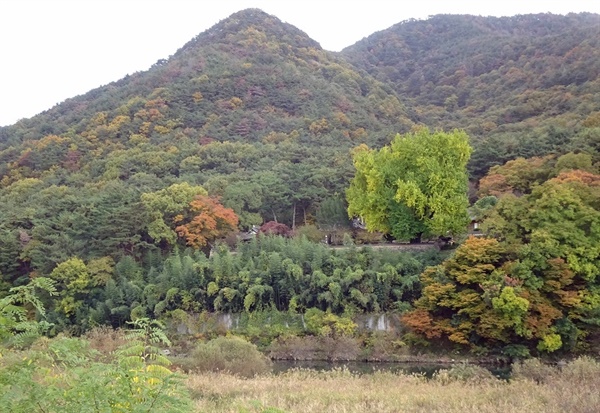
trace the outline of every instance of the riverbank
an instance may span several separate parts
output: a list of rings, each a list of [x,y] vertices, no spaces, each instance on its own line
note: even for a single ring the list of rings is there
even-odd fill
[[[344,369],[329,371],[297,370],[275,375],[271,374],[248,379],[221,373],[192,374],[187,376],[187,385],[195,402],[195,411],[221,413],[229,412],[296,413],[339,412],[352,413],[367,412],[390,413],[394,412],[423,413],[437,412],[450,413],[589,413],[596,412],[600,402],[600,366],[592,360],[582,359],[569,363],[561,369],[538,365],[534,362],[517,372],[516,376],[509,381],[499,380],[477,369],[457,371],[448,370],[437,373],[433,379],[427,379],[421,375],[412,375],[381,372],[370,374],[356,374]]]

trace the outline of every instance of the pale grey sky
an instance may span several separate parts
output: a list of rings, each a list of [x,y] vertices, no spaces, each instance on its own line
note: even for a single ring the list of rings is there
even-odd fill
[[[22,118],[30,117],[67,99],[116,80],[134,72],[146,70],[159,59],[168,57],[195,36],[235,12],[250,7],[259,8],[302,30],[328,50],[338,51],[373,33],[410,18],[423,19],[435,14],[467,14],[501,16],[547,12],[558,14],[586,11],[600,13],[600,0],[511,0],[497,1],[475,0],[195,0],[0,0],[0,54],[2,61],[0,72],[0,126],[11,124]]]

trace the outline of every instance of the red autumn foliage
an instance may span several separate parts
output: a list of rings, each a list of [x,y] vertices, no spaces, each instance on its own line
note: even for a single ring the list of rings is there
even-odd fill
[[[232,209],[224,207],[217,199],[206,196],[198,196],[189,204],[192,217],[185,223],[175,228],[178,235],[186,240],[187,245],[197,248],[201,248],[207,245],[209,241],[222,237],[237,228],[238,221],[238,217]],[[175,218],[175,222],[183,222],[186,220],[180,215]]]
[[[269,221],[261,226],[259,232],[268,235],[278,235],[286,237],[290,237],[292,232],[290,228],[286,225],[275,221]]]

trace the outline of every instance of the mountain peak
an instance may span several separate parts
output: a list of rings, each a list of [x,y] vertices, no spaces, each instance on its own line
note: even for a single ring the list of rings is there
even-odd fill
[[[263,19],[274,18],[278,20],[275,16],[269,14],[258,8],[247,8],[234,13],[227,19]]]
[[[261,10],[256,8],[248,8],[235,13],[224,19],[196,37],[185,45],[178,53],[195,47],[200,43],[204,44],[209,43],[233,43],[245,40],[249,36],[261,36],[266,41],[272,41],[286,43],[293,47],[304,48],[308,47],[321,49],[320,44],[312,39],[304,32],[292,25],[281,21],[280,19]]]

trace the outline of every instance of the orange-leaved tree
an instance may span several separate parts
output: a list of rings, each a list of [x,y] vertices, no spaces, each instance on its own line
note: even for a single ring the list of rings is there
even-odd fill
[[[526,335],[523,329],[524,318],[527,314],[528,304],[521,296],[521,289],[518,282],[507,275],[511,254],[495,239],[470,237],[456,252],[453,256],[437,267],[429,267],[421,274],[422,296],[415,304],[416,309],[403,316],[404,323],[416,333],[430,339],[444,337],[456,343],[474,346],[511,343],[516,336]]]
[[[500,349],[507,355],[524,355],[534,349],[541,352],[584,350],[591,344],[600,327],[600,175],[580,170],[563,170],[555,177],[532,187],[530,193],[520,196],[505,194],[487,216],[482,226],[485,233],[498,238],[470,238],[456,250],[455,254],[440,265],[426,269],[421,275],[422,295],[415,303],[415,309],[404,316],[404,322],[415,333],[429,339],[441,338],[482,351]]]
[[[176,229],[177,234],[181,237],[185,239],[187,245],[199,249],[207,247],[209,242],[226,235],[230,232],[236,230],[238,223],[238,217],[232,209],[224,207],[216,198],[201,195],[194,198],[190,203],[186,216],[179,214],[174,219],[175,223],[180,224]]]

